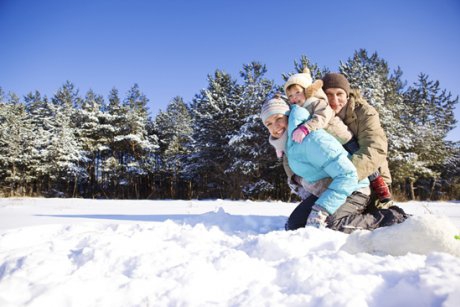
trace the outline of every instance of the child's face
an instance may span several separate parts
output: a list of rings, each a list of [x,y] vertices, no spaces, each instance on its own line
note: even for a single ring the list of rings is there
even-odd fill
[[[286,92],[287,92],[288,98],[291,104],[302,104],[306,99],[305,95],[304,88],[299,85],[295,84],[288,88]]]
[[[329,104],[336,114],[338,114],[347,103],[348,99],[346,92],[343,89],[339,88],[327,88],[325,92],[328,99]]]
[[[269,131],[271,136],[275,138],[280,138],[286,130],[288,125],[288,118],[286,115],[280,114],[275,114],[271,116],[270,116],[264,123],[267,128]]]

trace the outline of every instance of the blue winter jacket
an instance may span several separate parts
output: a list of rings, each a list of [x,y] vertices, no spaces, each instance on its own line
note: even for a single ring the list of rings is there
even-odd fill
[[[288,137],[286,149],[289,165],[294,173],[312,183],[324,178],[331,177],[332,181],[327,190],[322,193],[316,203],[332,214],[345,202],[347,197],[353,192],[370,184],[367,178],[359,182],[356,169],[348,157],[348,154],[339,142],[331,135],[324,130],[320,129],[310,132],[303,140],[300,144],[293,141],[292,136],[293,131],[301,124],[310,118],[310,114],[308,110],[293,104],[289,117],[288,128]]]

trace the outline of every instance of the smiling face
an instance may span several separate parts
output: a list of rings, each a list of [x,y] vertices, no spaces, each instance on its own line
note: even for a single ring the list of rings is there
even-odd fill
[[[339,88],[329,88],[325,90],[326,95],[328,99],[329,104],[336,114],[338,114],[347,103],[348,102],[348,98],[346,93],[343,89]]]
[[[301,105],[306,100],[304,88],[297,84],[293,84],[295,85],[291,85],[286,91],[286,93],[291,104],[299,104]]]
[[[288,118],[286,115],[280,114],[274,114],[267,118],[264,124],[267,128],[269,131],[271,136],[275,138],[280,138],[286,130],[288,125]]]

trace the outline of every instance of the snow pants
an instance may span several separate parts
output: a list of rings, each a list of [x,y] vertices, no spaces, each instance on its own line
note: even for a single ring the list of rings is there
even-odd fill
[[[370,201],[370,197],[360,192],[355,192],[347,198],[345,203],[337,209],[335,213],[329,216],[327,220],[328,228],[346,233],[350,233],[358,229],[373,230],[377,228],[391,225],[403,222],[408,216],[401,208],[394,206],[387,209],[368,208]],[[286,230],[294,230],[300,228],[305,227],[307,218],[311,211],[312,207],[318,198],[314,195],[310,195],[295,208],[289,217],[285,226]]]

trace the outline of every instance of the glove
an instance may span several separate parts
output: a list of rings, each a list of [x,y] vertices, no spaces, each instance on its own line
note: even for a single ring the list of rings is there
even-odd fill
[[[370,182],[371,187],[374,191],[378,198],[380,203],[385,203],[391,201],[392,196],[388,186],[384,181],[382,177],[382,176],[379,175]]]
[[[302,124],[300,125],[299,125],[293,133],[292,137],[293,141],[298,142],[296,143],[301,143],[305,137],[306,136],[309,134],[309,130]]]
[[[310,196],[311,194],[299,184],[296,181],[293,177],[297,176],[295,175],[289,178],[288,179],[288,184],[291,190],[292,195],[293,194],[295,194],[298,196],[303,200]]]
[[[312,226],[318,228],[323,228],[327,227],[327,221],[326,223],[327,218],[329,215],[329,213],[321,207],[315,204],[312,208],[311,212],[308,217],[307,219],[306,226]]]

